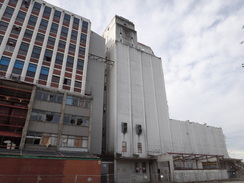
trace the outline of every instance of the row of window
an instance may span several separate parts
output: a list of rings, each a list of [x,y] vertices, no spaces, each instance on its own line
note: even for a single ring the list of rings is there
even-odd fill
[[[63,94],[56,93],[45,91],[37,91],[35,95],[35,99],[37,100],[46,101],[50,102],[59,103],[61,104],[63,100]],[[90,107],[90,100],[84,99],[78,98],[80,97],[71,96],[67,96],[66,99],[66,103],[67,105],[71,105],[80,107],[89,109]]]
[[[126,141],[122,141],[122,152],[127,152],[127,142]],[[142,153],[142,143],[138,142],[140,143],[137,143],[137,147],[138,153]]]
[[[30,120],[37,121],[48,122],[59,123],[60,121],[61,114],[59,113],[52,112],[48,111],[38,110],[33,109],[30,118]],[[68,125],[86,126],[85,127],[89,126],[89,118],[87,117],[74,115],[66,114],[64,115],[63,124]]]
[[[44,19],[46,18],[49,19],[51,12],[51,8],[46,6],[45,6],[43,16],[44,17],[41,21],[39,28],[45,30],[46,30],[48,24],[48,20]],[[14,8],[7,6],[3,15],[3,17],[5,17],[11,19],[12,16],[14,11]],[[19,11],[16,18],[16,21],[23,22],[24,22],[26,15],[26,13],[22,11]],[[58,22],[60,21],[61,13],[60,11],[56,10],[55,9],[53,20]],[[29,25],[36,26],[37,18],[36,16],[32,15],[31,16],[28,23]],[[63,23],[64,25],[68,25],[69,27],[71,16],[67,14],[64,15]],[[33,7],[33,12],[39,13],[41,6],[41,4],[36,2],[35,3]],[[77,29],[80,23],[80,19],[74,17],[73,22],[73,28],[75,28]],[[82,22],[81,28],[83,32],[86,32],[88,28],[88,22],[84,21],[83,21]],[[63,26],[63,28],[66,28],[67,30],[69,29]]]
[[[30,132],[30,130],[27,134],[26,139],[26,144],[33,144],[47,146],[45,147],[52,146],[57,146],[57,134],[52,134],[36,132]],[[60,142],[60,146],[62,147],[66,147],[83,148],[88,148],[88,138],[83,136],[77,136],[61,135]]]

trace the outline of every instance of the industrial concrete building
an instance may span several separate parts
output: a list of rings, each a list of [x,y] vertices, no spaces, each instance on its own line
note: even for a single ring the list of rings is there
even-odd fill
[[[161,58],[155,56],[151,48],[137,41],[137,34],[134,24],[125,18],[115,16],[104,32],[102,37],[91,30],[91,22],[85,18],[40,0],[0,0],[0,128],[0,155],[11,154],[15,156],[30,155],[71,158],[91,158],[93,153],[102,159],[102,182],[115,182],[119,183],[130,182],[148,182],[171,181],[180,182],[228,179],[224,161],[228,156],[224,139],[222,129],[191,122],[185,122],[169,119],[166,93]],[[94,161],[99,161],[96,157]]]
[[[175,120],[170,120],[169,117],[162,64],[161,59],[154,54],[151,48],[137,41],[137,33],[133,23],[123,17],[115,16],[104,32],[103,36],[106,40],[106,56],[115,62],[113,66],[107,66],[106,71],[106,116],[106,141],[104,144],[104,151],[114,157],[114,173],[115,182],[146,182],[169,181],[182,182],[227,179],[227,171],[220,165],[220,161],[228,157],[222,129],[211,127],[190,122],[183,122]]]

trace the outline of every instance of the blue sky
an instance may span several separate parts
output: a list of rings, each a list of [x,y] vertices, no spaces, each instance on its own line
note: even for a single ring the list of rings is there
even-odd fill
[[[134,23],[138,34],[138,41],[151,47],[156,55],[162,58],[170,117],[171,119],[187,120],[222,128],[225,135],[228,151],[232,158],[240,158],[244,159],[244,68],[241,67],[244,62],[244,44],[239,43],[244,40],[244,29],[242,29],[244,16],[244,0],[146,0],[142,1],[138,0],[93,0],[89,1],[83,0],[47,0],[46,2],[50,3],[82,16],[91,20],[92,24],[92,30],[101,35],[105,28],[115,15],[123,16]]]

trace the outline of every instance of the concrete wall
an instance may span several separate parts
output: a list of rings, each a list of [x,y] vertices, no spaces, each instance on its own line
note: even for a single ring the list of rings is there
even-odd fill
[[[202,154],[219,155],[223,155],[227,158],[229,157],[228,154],[222,129],[220,128],[213,127],[193,122],[185,121],[174,120],[170,120],[172,139],[173,149],[171,150],[175,153],[185,153]]]
[[[174,182],[186,182],[201,181],[205,181],[220,180],[224,180],[228,179],[228,177],[227,170],[188,170],[182,171],[184,170],[179,170],[178,172],[176,169],[173,173],[172,177]]]
[[[89,58],[88,63],[86,86],[89,87],[90,93],[93,99],[92,105],[91,118],[91,148],[90,146],[91,153],[96,154],[101,154],[102,142],[102,132],[103,112],[103,108],[104,86],[104,79],[105,65],[102,61],[96,60],[91,59],[93,58]],[[105,39],[94,32],[91,32],[91,36],[90,43],[89,53],[98,56],[102,58],[105,58]]]

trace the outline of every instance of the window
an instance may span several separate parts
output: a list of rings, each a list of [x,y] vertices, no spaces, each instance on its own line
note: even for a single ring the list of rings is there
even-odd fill
[[[36,41],[43,42],[44,41],[44,37],[46,37],[42,34],[38,33],[37,32]]]
[[[12,73],[17,74],[19,74],[20,75],[22,71],[24,63],[23,61],[16,60],[14,66]]]
[[[65,13],[63,23],[68,24],[69,24],[70,20],[70,15],[66,14]]]
[[[54,15],[53,20],[55,20],[59,21],[60,20],[61,12],[60,12],[56,10],[55,11]]]
[[[30,133],[28,131],[26,138],[26,142],[24,143],[29,144],[40,144],[41,136],[41,134],[39,133],[34,133],[36,132]]]
[[[54,53],[50,50],[46,49],[44,56],[44,60],[45,60],[50,62],[52,58],[52,53]]]
[[[31,57],[38,59],[39,59],[40,54],[41,50],[41,48],[36,46],[34,46]]]
[[[142,162],[142,173],[147,173],[146,164],[146,162]]]
[[[51,122],[58,123],[60,120],[60,115],[61,117],[60,113],[51,112],[49,111],[37,110],[33,109],[30,117],[30,120],[37,121]]]
[[[139,163],[137,162],[135,162],[135,173],[139,173],[140,171]]]
[[[3,15],[3,17],[11,18],[14,11],[14,9],[9,7],[7,7]]]
[[[79,19],[75,17],[74,18],[73,23],[73,27],[76,28],[78,28],[79,24]]]
[[[52,23],[50,32],[54,33],[55,35],[57,33],[58,29],[58,24],[54,23]]]
[[[69,47],[69,51],[75,52],[75,50],[76,46],[74,44],[70,44]]]
[[[61,94],[54,93],[43,91],[37,91],[35,97],[36,100],[47,101],[49,102],[62,103],[63,99],[63,95]]]
[[[77,81],[75,81],[75,87],[81,88],[81,82]]]
[[[24,21],[26,14],[25,12],[19,11],[19,12],[16,18],[16,21],[23,22],[24,22]]]
[[[61,65],[62,65],[63,61],[63,54],[59,53],[57,53],[55,63]]]
[[[41,67],[40,75],[39,79],[46,80],[47,80],[49,71],[49,68],[45,67]]]
[[[10,0],[9,3],[12,4],[16,5],[18,1],[19,0]]]
[[[87,137],[83,137],[71,136],[62,135],[61,138],[61,147],[70,147],[83,148],[87,148],[88,146],[88,139]]]
[[[72,40],[76,40],[77,38],[77,31],[73,30],[72,29],[71,38]]]
[[[54,46],[55,42],[55,38],[51,37],[49,37],[48,40],[47,44],[50,45]]]
[[[27,38],[31,39],[33,34],[33,31],[26,29],[25,34],[24,32],[24,37]]]
[[[1,21],[0,22],[0,30],[6,31],[8,26],[8,23]]]
[[[19,35],[21,28],[20,26],[16,25],[14,25],[11,31],[11,33],[18,35]]]
[[[74,68],[73,67],[74,57],[68,56],[67,59],[66,67]]]
[[[13,52],[17,41],[14,39],[9,38],[5,48],[5,51]]]
[[[45,16],[50,17],[51,12],[51,8],[47,6],[45,6],[44,13]]]
[[[81,43],[86,44],[86,42],[87,36],[85,34],[81,34],[80,41]]]
[[[142,153],[142,144],[140,143],[137,144],[138,152],[138,153]]]
[[[83,70],[84,60],[80,59],[78,59],[77,64],[77,69],[79,70]]]
[[[3,38],[2,34],[1,36],[0,34],[0,45],[1,45]]]
[[[82,31],[86,32],[88,28],[88,22],[84,21],[83,20],[82,27]]]
[[[25,8],[28,8],[31,0],[23,0],[22,5],[21,6]]]
[[[8,71],[7,70],[10,60],[10,58],[4,57],[2,57],[0,61],[0,70],[4,71]]]
[[[85,48],[81,47],[79,47],[79,54],[81,55],[85,55]]]
[[[58,47],[64,49],[65,49],[65,47],[66,43],[64,41],[60,40],[59,43]]]
[[[30,63],[27,70],[26,76],[33,77],[35,76],[37,66],[34,64],[32,64]]]
[[[126,141],[122,141],[122,152],[127,152],[127,145]]]
[[[59,83],[60,79],[60,77],[56,76],[53,75],[52,78],[52,82],[57,83]]]
[[[18,54],[25,55],[27,55],[28,50],[29,46],[29,44],[22,42],[20,46],[20,48]]]
[[[39,13],[39,12],[41,8],[41,4],[36,2],[35,3],[33,7],[33,11]]]
[[[63,84],[70,86],[71,84],[71,79],[64,78]]]
[[[38,28],[45,30],[46,30],[48,23],[48,21],[44,19],[42,19],[40,25],[40,27]]]
[[[62,27],[61,32],[61,36],[67,37],[68,32],[68,28],[67,28],[63,26]]]
[[[82,116],[78,116],[67,114],[65,114],[64,117],[64,124],[69,125],[85,126],[87,126],[85,127],[89,126],[89,118],[87,117]]]
[[[31,15],[29,19],[28,25],[35,26],[37,21],[37,17],[32,15]]]

